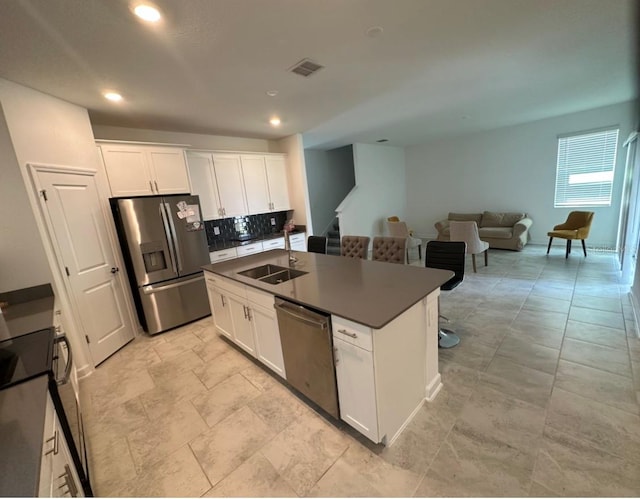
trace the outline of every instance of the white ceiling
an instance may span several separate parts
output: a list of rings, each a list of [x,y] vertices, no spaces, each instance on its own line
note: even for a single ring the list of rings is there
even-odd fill
[[[633,50],[634,0],[155,0],[165,18],[159,27],[146,25],[134,18],[126,0],[2,0],[0,7],[0,76],[88,108],[94,124],[273,139],[301,132],[307,147],[332,147],[354,142],[374,142],[385,137],[393,145],[411,145],[442,136],[509,125],[635,99]],[[326,67],[307,79],[286,71],[305,56]],[[122,92],[124,101],[114,106],[100,95],[106,88]],[[366,36],[367,28],[380,25],[385,31],[378,37]],[[276,113],[283,121],[278,129],[270,127],[267,120]],[[267,90],[279,90],[276,97],[266,96]]]

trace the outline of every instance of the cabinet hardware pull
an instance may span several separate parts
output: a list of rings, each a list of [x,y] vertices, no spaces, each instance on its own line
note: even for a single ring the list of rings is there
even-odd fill
[[[151,192],[154,193],[153,185],[151,180],[149,180],[149,184]]]
[[[243,305],[244,318],[247,319],[247,309],[245,305]]]
[[[112,274],[116,274],[119,270],[119,267],[112,267],[110,271]]]
[[[69,488],[68,494],[72,497],[77,497],[78,495],[78,488],[73,478],[73,476],[71,472],[71,469],[68,464],[65,464],[65,472],[66,476],[65,480]]]
[[[336,366],[339,362],[339,359],[337,355],[338,353],[338,348],[336,347],[334,347],[334,363]]]
[[[353,338],[357,338],[357,334],[355,333],[351,333],[343,329],[339,329],[338,332],[345,335],[350,337]]]
[[[221,302],[223,307],[225,306],[225,302],[224,297],[223,295],[220,295],[221,299]]]
[[[154,182],[155,188],[157,193],[159,193],[159,191],[157,181],[154,180]]]
[[[48,455],[53,453],[53,455],[57,455],[59,450],[58,447],[58,435],[59,435],[57,430],[55,430],[53,436],[46,440],[47,443],[53,441],[53,447],[47,451],[46,450],[45,455]]]
[[[248,306],[247,309],[247,320],[250,321],[252,320],[251,311],[251,310]]]

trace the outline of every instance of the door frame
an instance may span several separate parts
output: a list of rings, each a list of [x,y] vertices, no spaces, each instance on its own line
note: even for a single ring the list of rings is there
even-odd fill
[[[27,168],[34,196],[37,201],[38,209],[35,215],[42,224],[40,233],[54,281],[54,291],[66,318],[67,335],[75,352],[81,353],[77,367],[78,377],[82,378],[92,373],[95,368],[95,363],[86,342],[86,333],[81,321],[78,309],[70,283],[66,276],[65,268],[58,245],[48,211],[43,208],[42,201],[41,188],[38,177],[38,173],[43,172],[91,176],[95,178],[97,192],[102,213],[106,223],[109,242],[113,248],[114,257],[116,266],[124,270],[120,247],[117,240],[108,205],[109,192],[104,183],[100,170],[96,168],[34,163],[27,163]],[[135,338],[139,333],[139,326],[132,313],[132,300],[128,293],[129,287],[125,272],[119,272],[115,278],[119,279],[126,307],[127,318],[130,322]]]

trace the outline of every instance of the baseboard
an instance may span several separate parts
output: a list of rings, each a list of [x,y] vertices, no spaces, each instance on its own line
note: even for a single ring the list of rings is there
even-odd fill
[[[443,386],[440,373],[438,373],[431,381],[426,387],[425,400],[429,402],[433,401]]]
[[[83,366],[76,368],[76,372],[78,379],[82,379],[88,376],[93,373],[94,369],[88,364],[83,365]]]
[[[397,431],[392,438],[386,441],[384,445],[388,447],[392,445],[401,434],[406,427],[412,420],[424,404],[425,400],[423,398],[420,402],[405,421]]]
[[[640,324],[638,321],[640,317],[640,304],[637,297],[634,295],[633,291],[629,291],[631,306],[634,318],[636,338],[640,339]]]

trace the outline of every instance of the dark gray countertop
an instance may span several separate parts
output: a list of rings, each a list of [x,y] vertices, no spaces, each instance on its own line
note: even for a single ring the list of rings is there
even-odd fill
[[[240,271],[267,264],[289,267],[288,254],[285,250],[276,249],[219,263],[206,265],[203,269],[289,300],[352,320],[376,329],[383,327],[451,278],[454,274],[450,271],[395,264],[304,252],[292,252],[299,259],[292,267],[309,273],[283,283],[272,285],[239,275]]]
[[[54,296],[50,283],[14,291],[0,293],[0,300],[2,304],[0,316],[0,341],[8,337],[15,337],[35,331],[51,327],[53,322]]]
[[[0,496],[37,496],[39,483],[40,464],[43,436],[48,376],[44,375],[0,391]],[[53,323],[54,295],[50,283],[0,294],[1,311],[0,316],[0,340],[5,340],[50,327]]]
[[[19,384],[0,392],[0,497],[36,497],[38,493],[40,469],[40,460],[42,452],[45,411],[47,400],[47,376],[43,375],[30,381]]]

